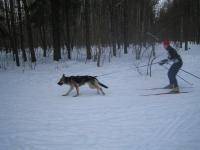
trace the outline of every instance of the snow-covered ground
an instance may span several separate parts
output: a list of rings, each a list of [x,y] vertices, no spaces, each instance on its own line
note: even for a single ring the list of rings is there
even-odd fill
[[[193,86],[190,85],[178,78],[180,87],[191,87],[189,88],[181,88],[182,91],[189,91],[191,93],[174,95],[150,96],[140,96],[144,94],[163,92],[165,90],[144,90],[144,89],[156,87],[162,87],[168,84],[167,71],[162,67],[158,65],[154,65],[152,69],[152,78],[139,74],[134,66],[135,62],[131,52],[129,55],[123,55],[119,58],[112,58],[111,63],[107,61],[99,69],[93,61],[86,64],[82,62],[69,61],[58,65],[57,69],[54,64],[38,64],[35,70],[27,70],[23,72],[19,69],[13,69],[0,72],[0,150],[200,150],[200,80],[181,72],[178,74],[182,77],[193,83]],[[68,86],[58,86],[57,83],[63,72],[67,75],[99,75],[98,79],[110,88],[104,89],[106,96],[98,95],[95,90],[90,89],[86,86],[80,87],[80,97],[73,97],[75,90],[68,96],[60,96],[68,90]],[[180,51],[184,61],[183,69],[200,76],[200,46],[193,45],[188,52]],[[146,67],[139,70],[144,74],[146,71]],[[159,48],[163,54],[163,47],[157,47],[158,51]],[[167,56],[163,55],[159,58]]]

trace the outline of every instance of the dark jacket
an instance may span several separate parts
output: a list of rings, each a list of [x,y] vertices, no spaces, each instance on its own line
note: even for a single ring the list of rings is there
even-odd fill
[[[165,49],[168,51],[168,56],[169,54],[168,59],[171,60],[176,63],[177,62],[181,62],[182,64],[182,60],[181,57],[173,47],[169,46]]]

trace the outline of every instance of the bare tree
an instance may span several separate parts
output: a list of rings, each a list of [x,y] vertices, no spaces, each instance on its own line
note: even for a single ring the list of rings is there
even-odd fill
[[[36,62],[36,58],[33,44],[33,39],[32,30],[30,17],[30,13],[28,7],[27,2],[26,0],[22,0],[24,6],[26,21],[27,34],[28,38],[28,43],[31,56],[31,61],[32,63]]]
[[[27,58],[24,45],[24,34],[23,29],[22,14],[22,9],[21,0],[17,0],[18,14],[19,25],[20,35],[20,47],[22,52],[23,60],[25,63],[27,60]]]
[[[87,59],[91,59],[92,58],[91,53],[91,43],[90,39],[91,41],[90,36],[90,0],[84,0],[84,5],[85,13],[84,11],[85,23],[85,41],[86,45]]]
[[[8,1],[10,2],[10,8],[11,24],[11,46],[15,57],[16,65],[19,66],[20,66],[18,51],[17,44],[17,37],[16,30],[15,15],[14,4],[13,0]]]
[[[52,20],[52,35],[53,41],[54,55],[53,57],[55,61],[59,61],[60,58],[61,60],[61,53],[60,38],[60,17],[59,19],[60,15],[60,0],[51,0],[51,4]]]

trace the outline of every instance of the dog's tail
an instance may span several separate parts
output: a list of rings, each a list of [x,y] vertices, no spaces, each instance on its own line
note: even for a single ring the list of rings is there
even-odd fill
[[[107,86],[99,82],[98,83],[99,85],[105,88],[109,88]]]

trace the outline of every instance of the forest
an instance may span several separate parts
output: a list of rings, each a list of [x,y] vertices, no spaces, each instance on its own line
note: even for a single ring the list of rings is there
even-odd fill
[[[104,47],[110,47],[109,56],[116,57],[120,48],[126,55],[130,46],[134,47],[135,58],[140,60],[142,47],[147,47],[151,46],[153,48],[156,42],[161,42],[164,38],[178,43],[180,47],[184,46],[186,51],[188,48],[188,42],[200,43],[200,0],[171,0],[166,1],[161,4],[159,0],[0,0],[0,47],[1,55],[7,55],[12,56],[12,61],[16,63],[16,67],[28,62],[34,65],[40,57],[52,57],[52,60],[58,61],[66,57],[65,61],[72,59],[72,51],[79,49],[84,50],[85,54],[84,59],[97,61],[97,66],[100,66],[99,62],[101,58],[102,51]],[[36,55],[36,51],[40,47],[42,56]]]

